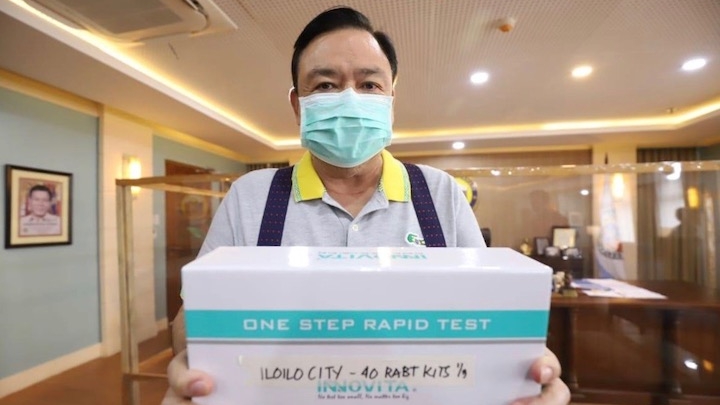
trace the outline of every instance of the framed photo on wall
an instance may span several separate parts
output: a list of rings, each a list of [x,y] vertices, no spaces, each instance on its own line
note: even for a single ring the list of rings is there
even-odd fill
[[[561,249],[565,249],[571,247],[575,247],[576,245],[577,229],[570,227],[553,227],[553,238],[552,245]]]
[[[5,165],[5,184],[6,202],[5,223],[5,248],[11,248],[56,245],[68,245],[72,243],[72,209],[72,174],[33,168],[10,165]]]
[[[550,247],[549,239],[546,237],[536,237],[535,236],[534,241],[535,247],[534,245],[536,255],[543,255],[545,254],[545,250],[549,245]]]

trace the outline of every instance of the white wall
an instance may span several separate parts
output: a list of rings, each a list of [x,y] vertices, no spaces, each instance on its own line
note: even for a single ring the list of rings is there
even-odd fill
[[[103,354],[109,355],[120,351],[120,315],[116,197],[115,179],[123,177],[123,157],[134,156],[140,160],[143,170],[142,177],[152,176],[153,158],[152,150],[153,130],[106,110],[100,114],[100,160],[101,164],[100,225],[100,239]],[[157,335],[154,294],[152,192],[146,189],[142,189],[133,202],[133,225],[135,277],[136,326],[138,341]]]

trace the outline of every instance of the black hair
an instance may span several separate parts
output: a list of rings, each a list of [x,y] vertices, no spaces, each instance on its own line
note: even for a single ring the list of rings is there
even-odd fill
[[[317,16],[305,26],[295,42],[291,65],[291,70],[293,86],[297,89],[298,83],[298,64],[302,53],[314,39],[323,34],[334,31],[347,28],[354,28],[367,31],[373,35],[388,60],[391,68],[393,82],[397,74],[397,66],[398,62],[394,47],[388,35],[383,32],[375,30],[367,17],[363,14],[349,7],[337,7],[325,11]]]
[[[53,194],[51,190],[46,186],[41,184],[37,184],[30,189],[28,193],[28,197],[31,197],[34,192],[37,191],[43,191],[48,193],[50,199],[54,198],[53,197]]]

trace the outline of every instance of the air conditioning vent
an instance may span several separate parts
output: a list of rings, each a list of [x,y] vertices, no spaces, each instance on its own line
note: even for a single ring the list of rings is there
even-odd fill
[[[210,0],[25,0],[29,3],[52,17],[70,22],[76,26],[84,28],[98,35],[114,40],[135,42],[160,37],[184,34],[202,34],[236,27],[220,9]]]

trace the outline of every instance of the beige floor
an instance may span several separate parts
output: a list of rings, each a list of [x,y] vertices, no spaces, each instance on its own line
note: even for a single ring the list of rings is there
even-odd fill
[[[95,360],[48,379],[21,391],[0,399],[0,405],[121,405],[121,366],[119,354],[111,357]],[[143,383],[141,389],[141,405],[159,404],[167,387],[164,381]]]

